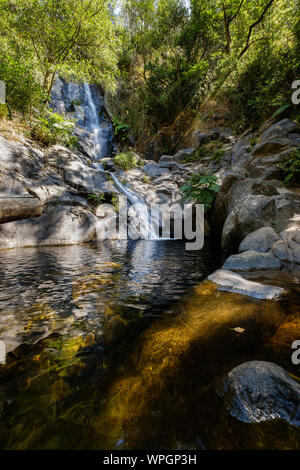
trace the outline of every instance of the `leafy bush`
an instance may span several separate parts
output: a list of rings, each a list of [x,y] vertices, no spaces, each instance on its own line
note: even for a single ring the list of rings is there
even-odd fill
[[[32,137],[40,142],[45,145],[49,145],[60,144],[65,145],[71,147],[77,147],[78,143],[77,137],[73,133],[74,126],[74,122],[67,121],[62,115],[55,113],[48,109],[45,114],[38,117],[33,120],[32,128],[31,133]]]
[[[112,119],[114,127],[114,132],[115,136],[120,138],[121,140],[125,141],[127,140],[130,128],[128,125],[121,121],[116,117],[113,117]]]
[[[123,152],[114,157],[115,165],[121,169],[126,171],[134,168],[137,167],[138,163],[138,159],[136,155],[132,152]]]
[[[300,150],[298,150],[294,152],[289,160],[283,163],[278,164],[278,168],[281,170],[284,182],[287,183],[294,183],[298,184],[300,183],[300,179],[299,175],[300,171]]]
[[[0,119],[3,119],[7,117],[8,115],[8,108],[6,104],[1,104],[0,102]]]
[[[13,50],[7,49],[7,45],[2,43],[0,38],[0,80],[3,80],[6,84],[7,103],[11,106],[12,109],[20,111],[23,113],[30,113],[33,107],[39,108],[45,98],[42,87],[38,81],[34,72],[32,63],[27,59],[27,51],[20,47],[19,49]]]
[[[219,163],[223,157],[225,152],[223,148],[220,148],[216,150],[215,151],[213,155],[213,159],[214,159],[216,163]]]
[[[180,188],[180,192],[183,194],[182,203],[189,202],[203,204],[206,212],[211,208],[216,195],[219,190],[219,185],[216,184],[217,178],[212,174],[207,172],[203,174],[197,174],[193,175],[186,185]]]

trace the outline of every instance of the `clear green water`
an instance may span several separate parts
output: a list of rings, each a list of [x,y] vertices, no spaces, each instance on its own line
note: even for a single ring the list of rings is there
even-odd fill
[[[279,302],[252,300],[242,296],[218,292],[211,282],[198,283],[219,265],[220,261],[212,245],[200,253],[186,252],[182,242],[138,242],[95,247],[69,247],[2,251],[0,258],[0,338],[4,338],[9,350],[7,364],[0,367],[0,449],[195,449],[300,448],[299,431],[281,422],[251,425],[238,422],[229,416],[215,394],[215,384],[222,375],[244,361],[254,359],[273,360],[297,376],[300,372],[290,362],[290,343],[300,332],[300,317],[296,282],[290,284],[294,294]],[[244,335],[233,330],[237,327],[245,328]]]

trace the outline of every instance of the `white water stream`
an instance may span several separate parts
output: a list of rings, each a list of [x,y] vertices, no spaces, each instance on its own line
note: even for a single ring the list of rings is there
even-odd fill
[[[159,237],[154,227],[151,223],[150,211],[147,205],[141,197],[119,181],[115,175],[115,174],[104,170],[103,166],[99,162],[99,168],[101,172],[109,176],[113,181],[116,187],[123,195],[127,197],[129,201],[135,208],[140,223],[141,233],[143,234],[143,238],[153,240],[158,239]],[[91,89],[88,83],[85,83],[84,86],[86,101],[90,111],[89,122],[88,121],[89,130],[93,137],[95,148],[95,158],[101,158],[101,143],[104,137],[102,134],[102,130],[98,113],[92,96]]]

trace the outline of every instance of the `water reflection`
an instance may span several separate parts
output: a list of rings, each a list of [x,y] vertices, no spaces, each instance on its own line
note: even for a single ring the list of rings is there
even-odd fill
[[[213,270],[219,262],[208,245],[202,252],[186,252],[183,243],[177,241],[159,242],[143,241],[133,242],[118,241],[97,246],[52,247],[40,249],[18,249],[0,253],[0,338],[4,340],[8,351],[12,351],[21,344],[26,343],[33,344],[55,332],[72,336],[88,332],[95,334],[98,338],[103,336],[108,323],[121,324],[122,328],[130,320],[138,320],[161,313],[161,307],[179,298],[188,289]],[[109,342],[113,339],[109,332]]]

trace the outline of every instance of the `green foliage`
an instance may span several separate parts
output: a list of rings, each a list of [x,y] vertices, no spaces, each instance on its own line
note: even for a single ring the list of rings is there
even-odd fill
[[[219,190],[219,185],[217,185],[217,178],[212,174],[207,172],[203,174],[197,174],[193,175],[186,185],[180,188],[180,192],[183,194],[182,203],[189,202],[203,204],[206,212],[211,208],[216,195]]]
[[[49,0],[1,0],[0,5],[0,78],[7,83],[8,101],[15,109],[25,112],[48,102],[56,74],[59,73],[67,78],[75,78],[79,80],[95,80],[96,76],[98,83],[105,85],[106,89],[114,89],[116,83],[117,67],[117,51],[118,47],[115,32],[116,27],[112,20],[109,0],[61,0],[57,1]]]
[[[77,138],[73,133],[74,126],[74,122],[67,121],[62,115],[54,113],[50,110],[48,110],[44,113],[45,114],[35,118],[32,123],[32,128],[31,133],[33,138],[34,138],[44,145],[48,146],[49,145],[60,144],[65,145],[71,147],[77,147],[78,142]]]
[[[105,200],[105,194],[103,193],[93,194],[95,193],[89,193],[88,196],[88,201],[93,208],[97,207],[99,204]]]
[[[284,112],[286,110],[291,107],[291,104],[286,104],[282,105],[279,109],[278,108],[272,116],[272,119],[276,118],[278,116]]]
[[[8,108],[6,104],[1,104],[0,102],[0,119],[3,119],[7,117],[9,113],[8,112]]]
[[[115,136],[120,138],[122,141],[126,141],[127,140],[130,129],[130,127],[126,124],[118,119],[117,117],[113,117],[112,119],[114,127],[114,132]]]
[[[223,157],[225,152],[223,148],[220,148],[216,150],[215,151],[213,155],[213,159],[214,159],[216,163],[219,163]]]
[[[147,184],[150,182],[150,177],[146,175],[144,176],[143,177],[143,182]]]
[[[295,183],[299,185],[300,183],[300,150],[296,150],[288,161],[278,164],[278,168],[281,170],[283,179],[285,183]]]
[[[138,159],[136,155],[132,152],[124,152],[119,154],[114,158],[115,164],[116,166],[123,170],[127,171],[134,168],[138,166]]]
[[[23,113],[31,112],[33,107],[39,107],[45,98],[42,86],[39,82],[35,72],[35,62],[30,56],[27,49],[21,45],[9,44],[2,38],[0,32],[0,80],[4,81],[6,85],[7,101],[12,108]]]
[[[298,0],[204,0],[125,0],[121,14],[125,27],[120,29],[119,35],[121,47],[119,58],[120,77],[117,97],[110,101],[114,114],[129,125],[134,136],[143,144],[146,136],[154,134],[162,127],[171,124],[178,115],[198,109],[203,101],[215,96],[230,109],[229,125],[239,131],[247,126],[257,125],[275,113],[291,113],[295,112],[295,106],[284,107],[283,103],[290,103],[292,81],[298,78],[300,71],[300,24],[298,12],[299,7]]]
[[[114,194],[113,193],[111,200],[111,204],[112,204],[116,211],[117,213],[119,210],[119,201],[118,197]]]

